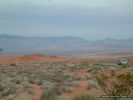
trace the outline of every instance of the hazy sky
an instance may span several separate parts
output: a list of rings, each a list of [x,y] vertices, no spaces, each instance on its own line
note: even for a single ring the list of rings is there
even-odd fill
[[[48,36],[74,36],[86,38],[86,39],[91,40],[109,38],[124,38],[133,37],[133,0],[0,0],[0,33],[11,34],[27,36],[43,36],[47,37]]]

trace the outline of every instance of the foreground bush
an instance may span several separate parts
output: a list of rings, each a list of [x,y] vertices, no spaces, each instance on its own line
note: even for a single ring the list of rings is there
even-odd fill
[[[34,100],[32,95],[30,95],[26,93],[22,93],[18,95],[14,100]]]
[[[45,96],[45,98],[40,99],[42,100],[59,100],[58,97],[54,96]]]
[[[71,99],[74,100],[98,100],[96,98],[87,94],[82,94],[80,95],[75,96]]]
[[[133,92],[133,74],[129,72],[128,73],[120,74],[118,75],[113,72],[115,71],[112,71],[112,75],[110,76],[108,76],[104,74],[103,73],[97,76],[97,80],[99,84],[103,90],[106,94],[106,95],[113,96],[121,96],[125,95],[128,96],[132,94]],[[112,98],[112,100],[120,100],[120,98],[114,98],[116,97]]]
[[[5,97],[11,94],[14,94],[16,90],[14,86],[12,84],[5,82],[1,82],[0,85],[0,97]]]

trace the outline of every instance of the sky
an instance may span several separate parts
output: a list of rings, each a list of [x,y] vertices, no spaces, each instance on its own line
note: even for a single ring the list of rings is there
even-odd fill
[[[90,40],[96,40],[108,38],[117,38],[115,39],[128,38],[133,37],[133,0],[0,0],[0,34],[18,35],[25,36],[41,36],[45,37],[56,36],[72,36],[81,37]]]

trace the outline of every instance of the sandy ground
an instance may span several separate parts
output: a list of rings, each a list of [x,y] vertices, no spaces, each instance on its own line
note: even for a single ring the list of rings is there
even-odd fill
[[[41,54],[35,54],[31,55],[19,56],[0,56],[0,64],[5,64],[20,63],[35,62],[50,62],[48,63],[52,62],[56,62],[60,61],[58,62],[65,60],[61,57],[57,56],[45,56]]]
[[[0,64],[5,64],[20,63],[35,62],[50,62],[48,63],[53,62],[60,62],[68,60],[70,63],[75,63],[76,59],[77,60],[85,59],[91,62],[92,61],[104,61],[109,62],[107,61],[112,62],[116,61],[120,58],[126,58],[130,61],[133,61],[133,55],[100,55],[88,56],[72,57],[63,57],[54,55],[52,56],[46,56],[42,54],[32,54],[32,55],[16,56],[0,56]]]
[[[41,100],[42,92],[41,87],[37,85],[32,85],[35,96],[35,99],[33,100]]]

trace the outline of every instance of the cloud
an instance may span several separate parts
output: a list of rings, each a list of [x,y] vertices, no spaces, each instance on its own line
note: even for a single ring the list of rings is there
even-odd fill
[[[125,36],[126,33],[129,38],[129,36],[133,36],[133,28],[132,30],[133,24],[133,14],[132,10],[133,8],[132,3],[133,5],[133,0],[0,0],[0,33],[19,34],[24,33],[22,34],[36,35],[37,32],[39,36],[40,35],[44,35],[46,36],[53,35],[71,35],[88,37],[91,36],[94,38],[94,36],[98,36],[98,38],[102,38],[102,36],[106,37],[117,36]]]
[[[123,5],[121,6],[125,5],[125,3],[129,4],[132,3],[132,0],[1,0],[0,2],[1,6],[4,6],[8,5],[6,6],[13,5],[22,5],[37,6],[58,6],[65,7],[63,6],[68,7],[72,6],[85,7],[102,7],[109,6],[113,6],[117,5],[118,7],[118,4]]]

